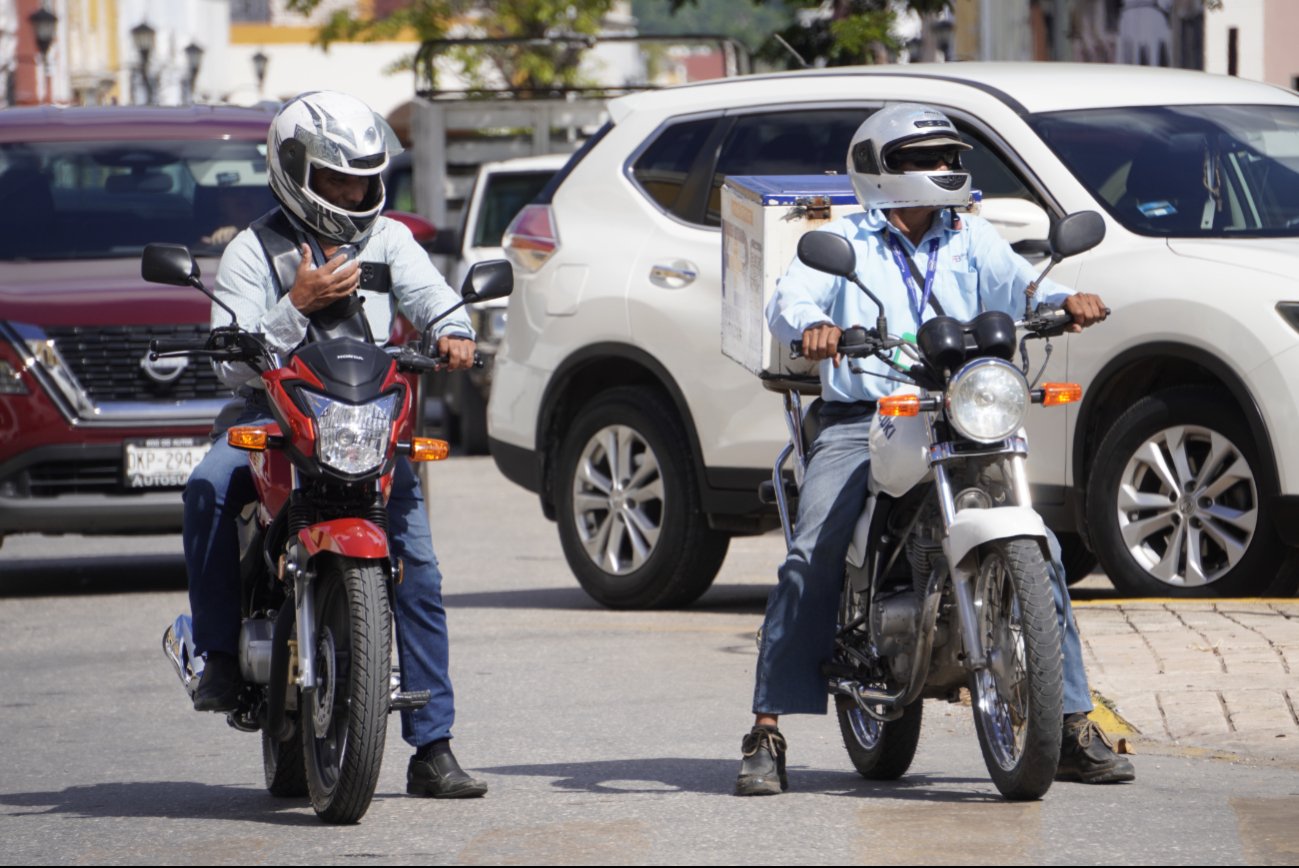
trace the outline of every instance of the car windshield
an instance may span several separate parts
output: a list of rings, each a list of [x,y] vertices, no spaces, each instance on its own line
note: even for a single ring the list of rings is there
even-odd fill
[[[1029,120],[1035,130],[1116,219],[1133,232],[1145,235],[1185,237],[1299,236],[1299,107],[1256,105],[1200,105],[1100,109],[1043,114]]]
[[[0,215],[0,261],[138,257],[146,244],[153,242],[182,243],[198,254],[217,254],[237,231],[275,205],[266,183],[265,143],[251,141],[207,140],[199,141],[135,141],[0,143],[0,201],[6,204]]]

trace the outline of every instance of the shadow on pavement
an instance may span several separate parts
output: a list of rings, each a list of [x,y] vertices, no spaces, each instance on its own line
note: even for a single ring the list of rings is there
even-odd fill
[[[279,825],[303,826],[321,824],[305,799],[275,799],[263,789],[234,786],[221,786],[185,781],[155,781],[148,782],[109,783],[74,786],[59,791],[0,794],[0,805],[21,809],[5,812],[10,816],[62,814],[81,817],[208,819],[239,820]]]
[[[560,789],[601,793],[659,793],[686,792],[732,796],[739,759],[653,758],[479,768],[483,773],[553,778],[552,786]],[[993,791],[990,779],[917,774],[887,783],[867,781],[853,772],[802,769],[795,765],[790,767],[790,792],[940,802],[1000,802],[1005,801]],[[953,791],[948,787],[975,787],[982,791]]]
[[[135,556],[100,556],[42,559],[20,559],[0,561],[0,597],[76,595],[103,593],[144,592],[182,590],[186,589],[186,574],[182,555],[158,554]]]
[[[572,587],[563,587],[452,593],[444,593],[444,603],[449,607],[463,607],[610,611],[585,593],[574,581]],[[765,609],[766,601],[771,585],[718,585],[693,604],[682,608],[687,611],[738,614],[761,614]]]

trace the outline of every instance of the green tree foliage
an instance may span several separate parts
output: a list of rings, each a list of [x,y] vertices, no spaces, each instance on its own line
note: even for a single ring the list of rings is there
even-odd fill
[[[932,15],[950,8],[951,0],[810,0],[783,0],[791,13],[784,26],[775,30],[772,38],[763,42],[756,52],[759,59],[777,67],[796,68],[802,65],[791,53],[790,48],[811,66],[833,66],[871,63],[894,56],[902,47],[892,34],[899,9],[909,9],[922,15]],[[666,0],[674,12],[698,5],[705,0]],[[736,9],[739,0],[731,0],[732,15],[742,19],[745,13]],[[754,5],[765,6],[767,0],[750,0]],[[776,36],[790,47],[782,46]]]
[[[771,39],[771,35],[787,26],[794,14],[783,0],[728,0],[697,0],[686,6],[671,0],[632,0],[632,12],[637,21],[637,32],[647,35],[709,34],[728,36],[737,40],[754,53]]]
[[[595,35],[615,0],[493,0],[489,4],[472,0],[414,0],[383,18],[358,18],[349,10],[335,11],[318,32],[317,43],[326,48],[335,41],[373,41],[389,39],[410,30],[422,41],[448,39],[456,26],[457,34],[477,37],[534,40],[523,44],[447,47],[446,56],[456,63],[474,88],[487,88],[496,80],[519,92],[538,91],[552,87],[580,84],[581,45],[557,39]],[[288,0],[287,7],[294,12],[309,13],[317,8],[322,0]],[[397,65],[396,70],[411,69],[414,56]],[[462,34],[459,25],[470,25],[471,34]]]

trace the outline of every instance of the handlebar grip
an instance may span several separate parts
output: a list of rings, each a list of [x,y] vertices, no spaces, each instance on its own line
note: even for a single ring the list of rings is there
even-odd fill
[[[206,348],[206,340],[184,339],[173,339],[161,338],[151,340],[149,345],[150,353],[155,354],[198,351]]]
[[[791,348],[791,356],[795,358],[801,358],[803,355],[803,343],[801,339],[798,339],[791,342],[790,346]]]

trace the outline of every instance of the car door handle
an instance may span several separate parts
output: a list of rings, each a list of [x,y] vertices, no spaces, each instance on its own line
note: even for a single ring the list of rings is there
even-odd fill
[[[695,280],[698,275],[697,270],[685,263],[678,262],[671,265],[663,265],[659,264],[652,266],[650,274],[651,283],[672,288],[679,288],[689,284]]]

